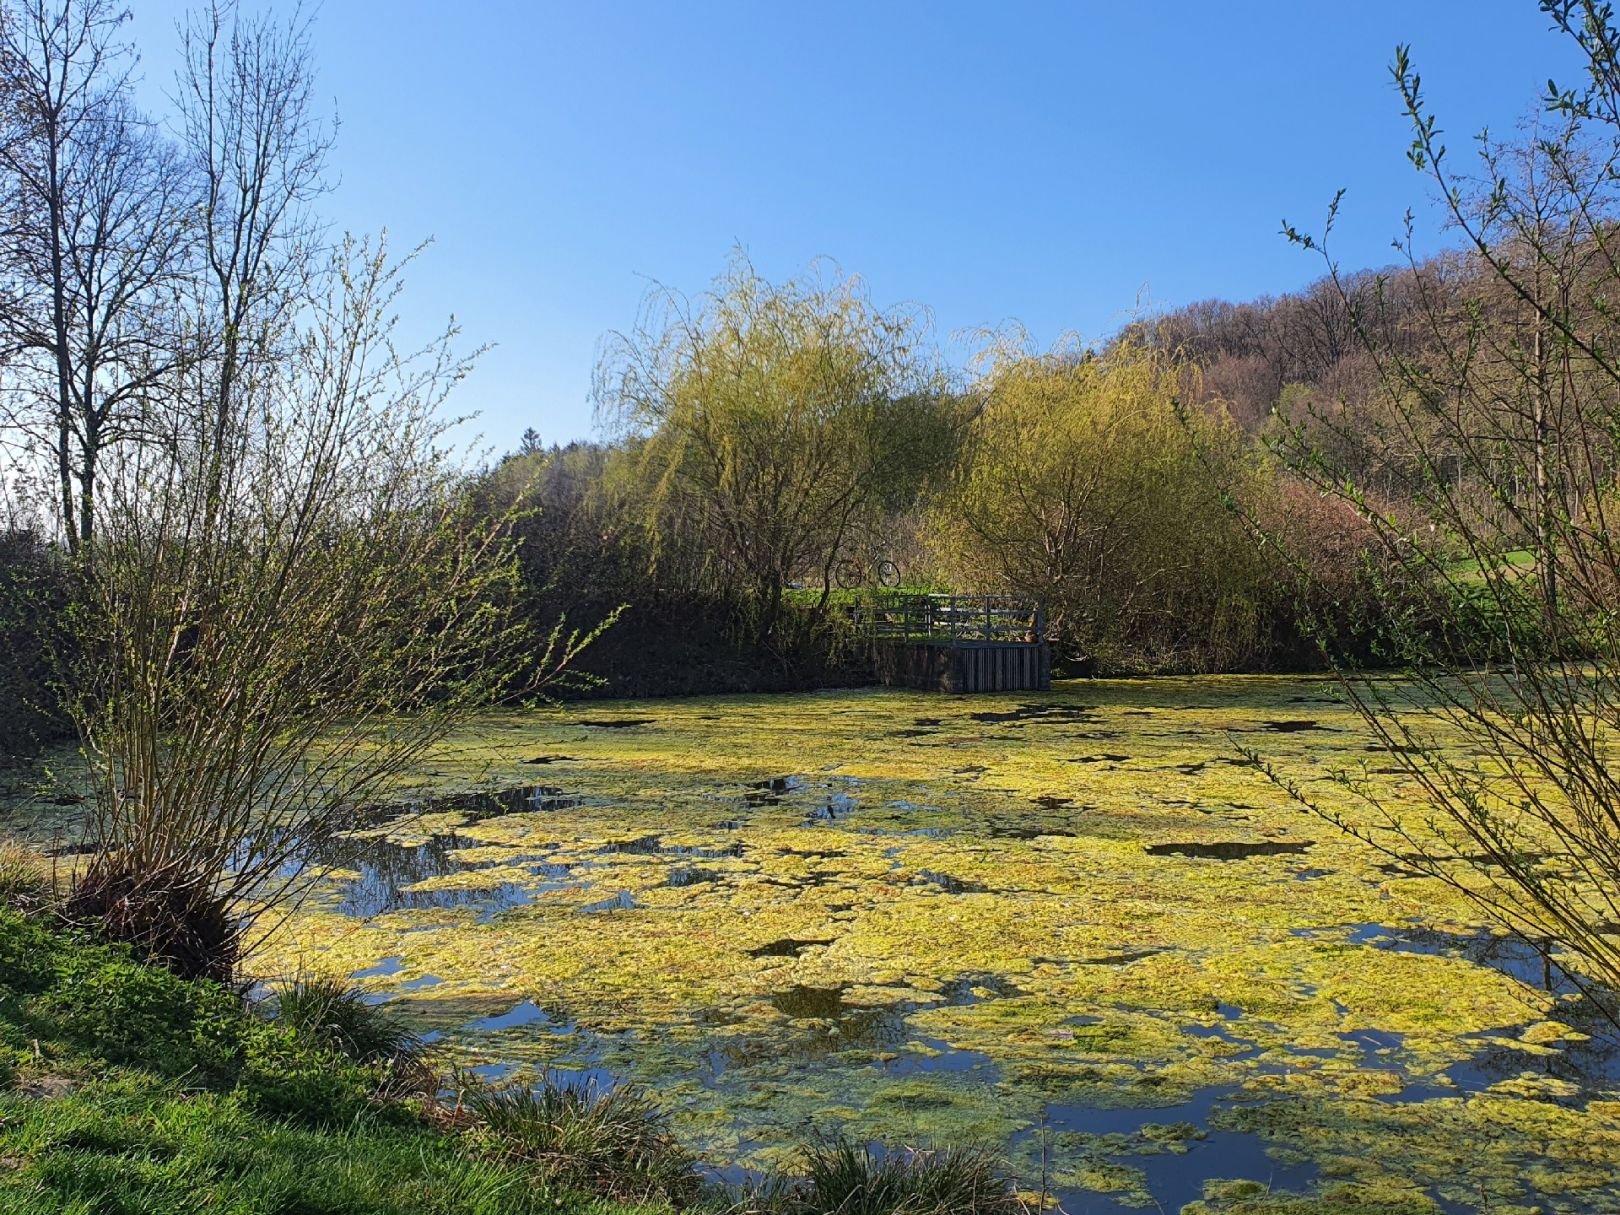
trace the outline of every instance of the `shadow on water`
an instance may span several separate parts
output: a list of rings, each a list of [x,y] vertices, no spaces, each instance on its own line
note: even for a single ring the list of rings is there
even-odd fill
[[[1058,724],[1094,724],[1099,721],[1096,707],[1051,703],[1026,703],[1004,712],[985,711],[969,714],[972,721],[989,724],[1004,724],[1021,725],[1031,722]]]
[[[970,972],[944,985],[934,1000],[864,1004],[850,999],[847,985],[794,984],[766,994],[765,1000],[787,1021],[786,1032],[763,1037],[715,1038],[703,1055],[708,1084],[718,1083],[724,1074],[759,1064],[824,1064],[880,1067],[894,1076],[930,1072],[975,1073],[975,1078],[993,1084],[1001,1072],[986,1054],[954,1047],[941,1040],[918,1035],[909,1024],[910,1015],[924,1007],[973,1005],[987,1000],[1019,996],[1023,993],[1000,976]],[[747,952],[762,958],[794,958],[807,948],[831,944],[828,940],[782,939]]]
[[[1414,1084],[1395,1100],[1409,1100],[1483,1090],[1499,1082],[1527,1077],[1546,1077],[1570,1086],[1567,1092],[1551,1088],[1539,1099],[1563,1106],[1582,1107],[1595,1096],[1610,1100],[1620,1085],[1620,1031],[1616,1027],[1616,1010],[1599,1006],[1597,987],[1570,975],[1547,942],[1538,942],[1480,927],[1463,933],[1414,925],[1387,925],[1369,922],[1349,926],[1345,936],[1352,943],[1378,949],[1454,958],[1500,972],[1533,989],[1559,998],[1547,1012],[1547,1019],[1576,1032],[1573,1037],[1536,1048],[1514,1041],[1515,1028],[1469,1036],[1480,1045],[1472,1057],[1447,1069],[1447,1075],[1455,1088]],[[1396,1036],[1365,1030],[1340,1036],[1348,1042],[1389,1054],[1401,1048]],[[1313,930],[1295,930],[1309,936]]]
[[[1145,852],[1155,856],[1176,856],[1227,861],[1279,855],[1302,854],[1313,845],[1309,842],[1269,842],[1250,843],[1230,841],[1220,841],[1207,843],[1192,842],[1184,843],[1164,843],[1145,846]]]

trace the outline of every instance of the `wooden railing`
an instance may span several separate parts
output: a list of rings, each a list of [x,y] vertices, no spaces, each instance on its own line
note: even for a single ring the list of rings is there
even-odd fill
[[[865,597],[852,610],[858,631],[872,640],[893,642],[984,643],[1037,643],[1045,640],[1044,606],[1037,600],[1017,596],[922,594],[876,592]]]

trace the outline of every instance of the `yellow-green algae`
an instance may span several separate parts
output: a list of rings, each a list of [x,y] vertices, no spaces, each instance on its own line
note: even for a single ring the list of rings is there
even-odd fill
[[[1411,872],[1302,809],[1237,757],[1250,747],[1348,817],[1365,814],[1330,778],[1348,769],[1400,796],[1400,778],[1326,680],[1243,678],[1071,683],[1045,695],[955,697],[875,690],[605,704],[489,716],[442,747],[419,774],[435,793],[541,785],[536,810],[489,814],[435,802],[430,816],[363,825],[355,841],[441,849],[443,862],[368,919],[347,905],[361,861],[333,856],[308,903],[253,961],[263,974],[313,969],[357,973],[468,1063],[523,1070],[549,1065],[611,1072],[647,1083],[672,1107],[684,1132],[718,1164],[766,1165],[812,1133],[1010,1144],[1024,1184],[1112,1194],[1086,1209],[1188,1202],[1203,1212],[1620,1210],[1620,1097],[1542,1066],[1583,1041],[1566,1020],[1574,1001],[1484,960],[1492,939],[1455,889]],[[1239,1139],[1270,1150],[1260,1177],[1221,1171]],[[1235,845],[1257,849],[1239,860],[1166,852]],[[1300,1183],[1288,1193],[1268,1188],[1272,1166]],[[1205,1125],[1162,1134],[1191,1110]],[[1115,1111],[1096,1134],[1085,1111]]]

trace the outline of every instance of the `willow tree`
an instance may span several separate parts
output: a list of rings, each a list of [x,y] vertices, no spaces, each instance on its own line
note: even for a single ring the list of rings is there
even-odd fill
[[[738,256],[709,292],[694,302],[660,287],[649,293],[636,331],[610,337],[597,375],[597,408],[635,450],[634,470],[655,540],[678,532],[699,537],[722,587],[746,591],[767,634],[779,618],[783,588],[794,579],[814,579],[827,599],[835,563],[864,530],[909,504],[955,457],[963,409],[929,352],[927,318],[914,311],[877,309],[860,279],[832,273],[773,285]]]
[[[1192,434],[1178,421],[1177,402],[1189,371],[1164,352],[1126,338],[1099,352],[1069,342],[1041,354],[1017,336],[1000,339],[987,353],[987,371],[979,388],[984,405],[971,430],[970,457],[942,509],[940,534],[959,578],[1044,599],[1055,635],[1072,657],[1118,668],[1217,666],[1246,655],[1254,643],[1259,611],[1250,593],[1260,578],[1257,557],[1234,520],[1220,508],[1221,482],[1209,466],[1212,457],[1229,470],[1244,472],[1240,434],[1220,412],[1206,411],[1191,417]]]

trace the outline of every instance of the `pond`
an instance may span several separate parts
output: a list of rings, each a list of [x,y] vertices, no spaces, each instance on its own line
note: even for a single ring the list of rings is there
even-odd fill
[[[1360,769],[1399,795],[1401,778],[1325,680],[1210,678],[1061,684],[1052,693],[963,698],[884,690],[639,702],[490,716],[440,750],[421,774],[433,790],[403,806],[376,807],[318,860],[311,900],[254,962],[263,974],[318,970],[353,974],[478,1075],[519,1080],[541,1068],[635,1081],[654,1092],[719,1177],[740,1178],[826,1133],[903,1142],[980,1142],[1004,1148],[1026,1189],[1052,1191],[1069,1213],[1177,1209],[1203,1196],[1215,1212],[1257,1192],[1308,1197],[1288,1211],[1331,1210],[1349,1192],[1378,1211],[1620,1210],[1620,1056],[1566,980],[1531,948],[1491,933],[1461,896],[1305,811],[1239,757],[1248,746],[1329,799],[1334,769]]]

